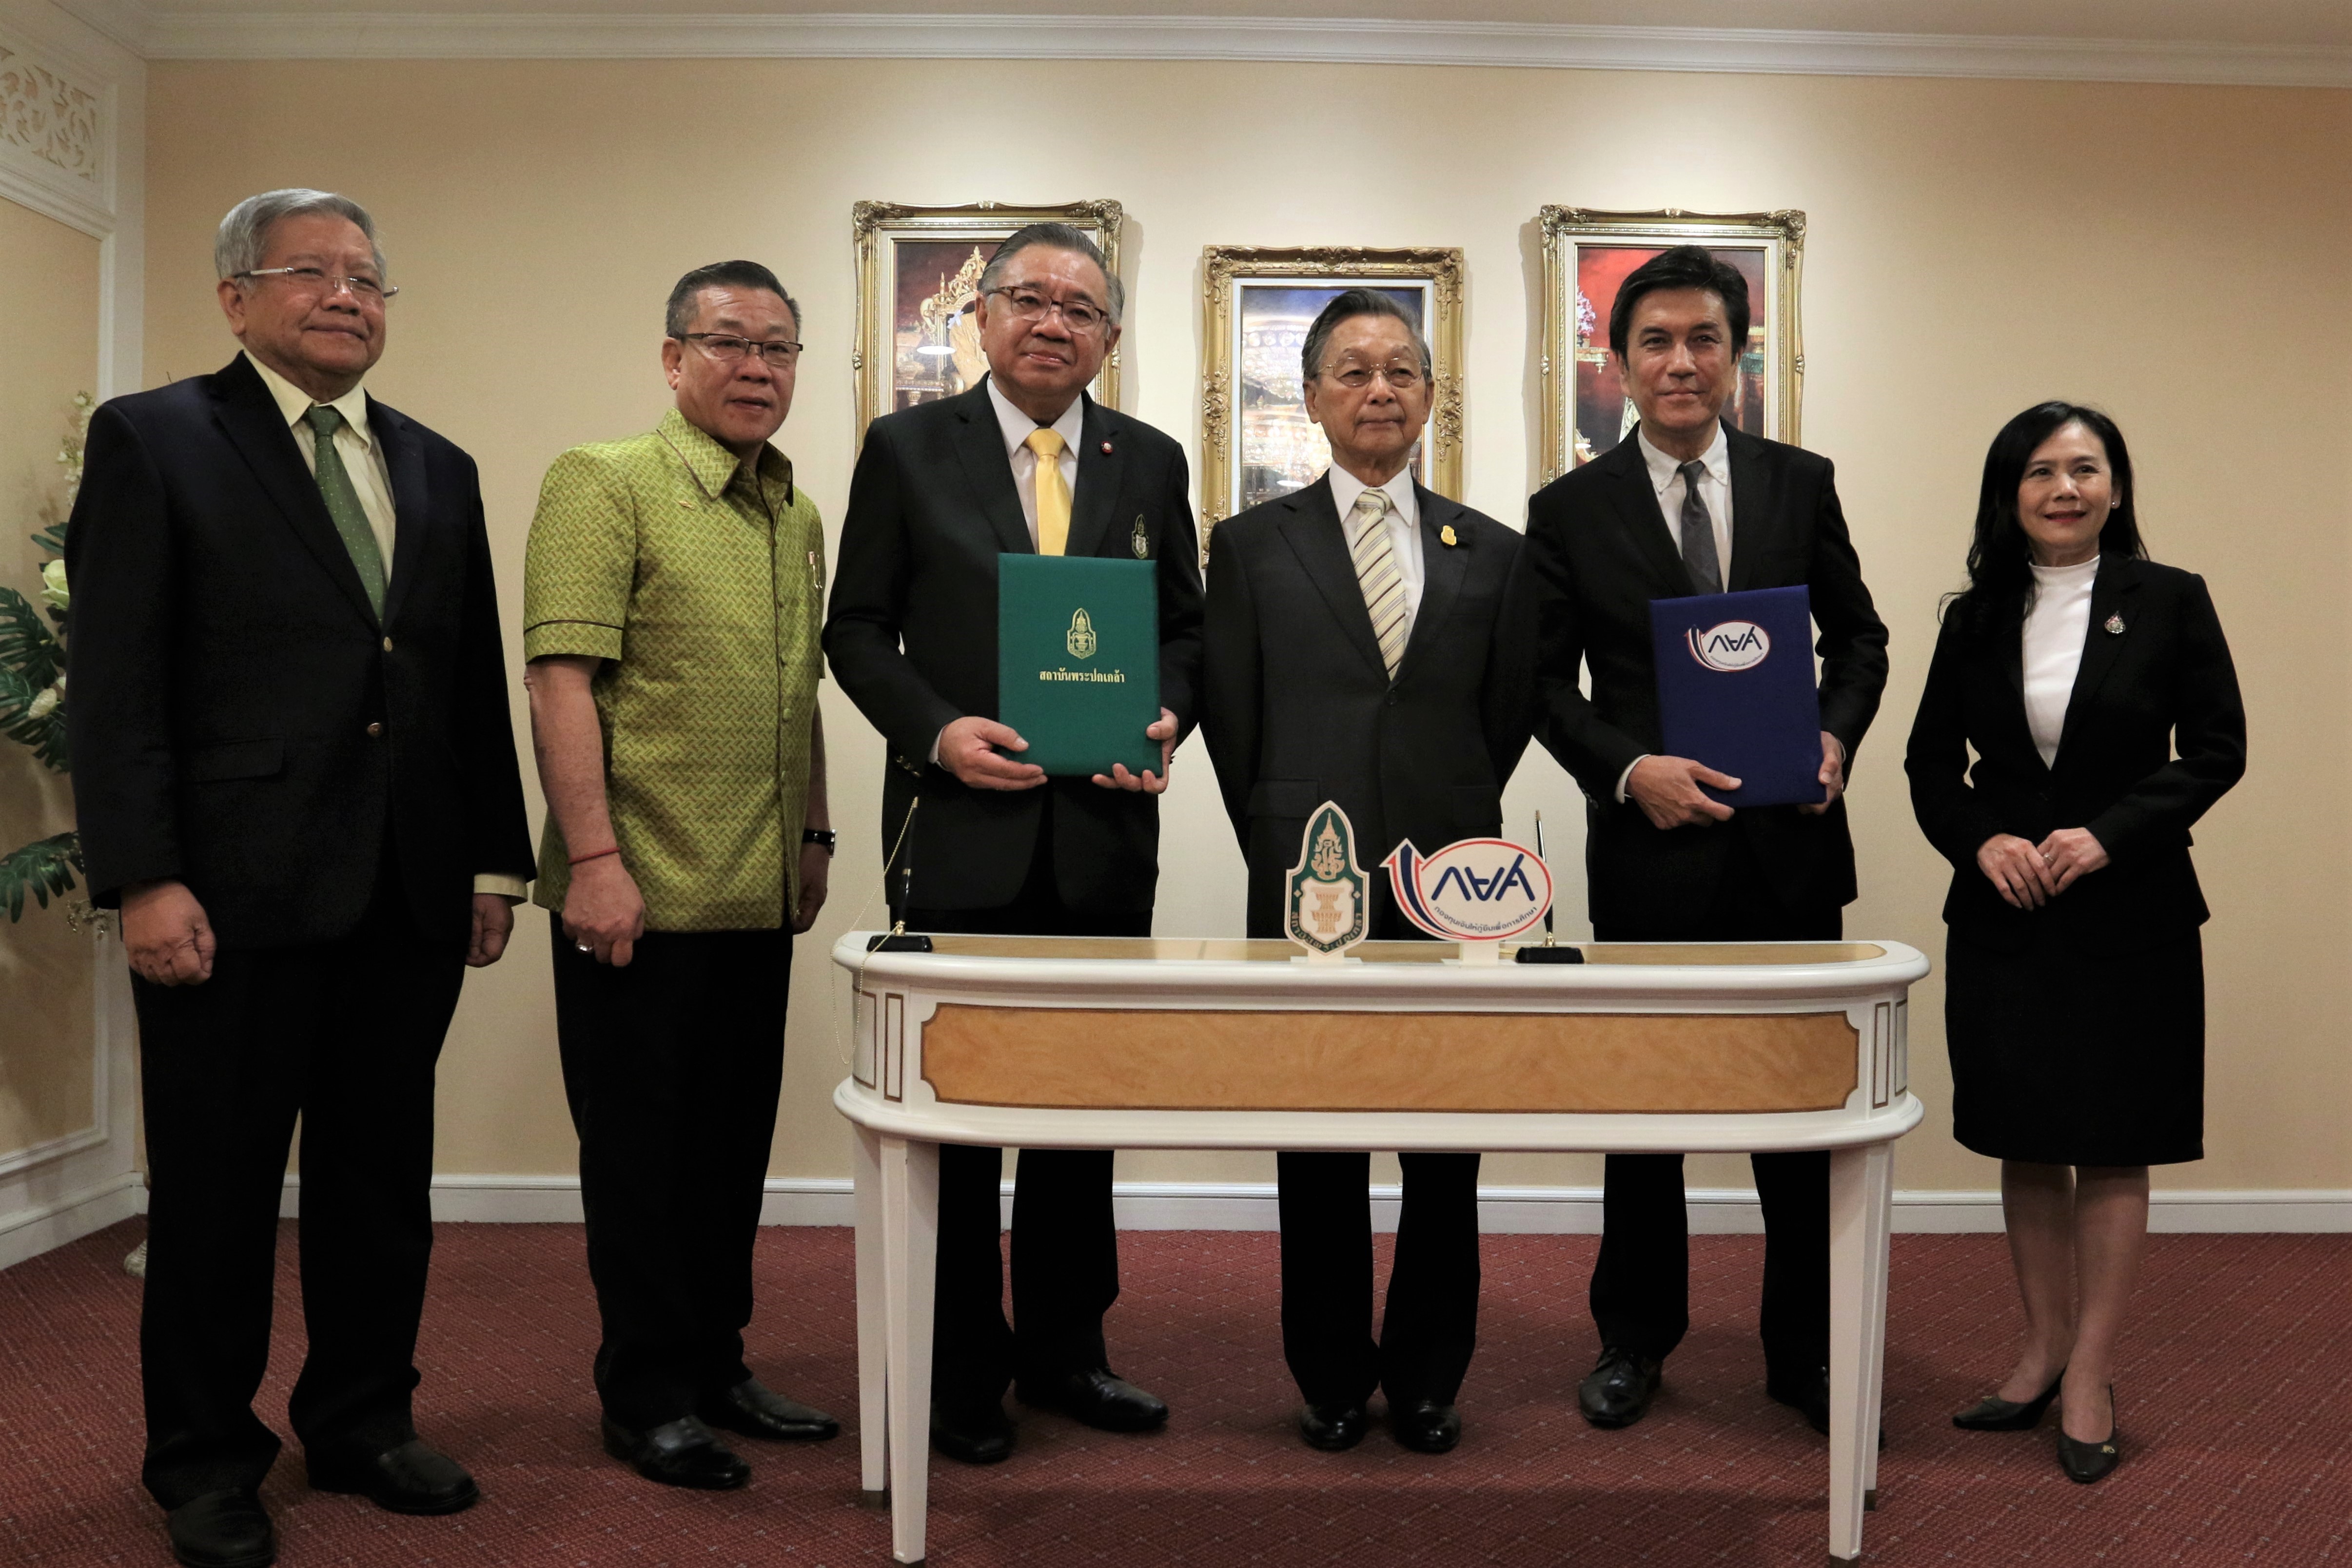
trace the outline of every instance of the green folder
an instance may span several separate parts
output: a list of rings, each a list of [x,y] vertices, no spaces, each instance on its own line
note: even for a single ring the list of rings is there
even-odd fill
[[[1144,733],[1160,716],[1156,563],[1149,561],[1006,553],[999,556],[999,718],[1029,742],[1026,750],[1010,754],[1057,776],[1092,776],[1122,763],[1132,772],[1160,772],[1160,746]]]

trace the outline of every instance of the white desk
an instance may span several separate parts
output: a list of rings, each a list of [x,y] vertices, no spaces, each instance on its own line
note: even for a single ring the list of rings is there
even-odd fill
[[[1924,1114],[1906,1085],[1906,988],[1928,971],[1921,953],[1895,942],[1585,947],[1585,965],[1459,965],[1446,942],[1367,943],[1344,965],[1307,965],[1284,942],[938,937],[935,953],[867,953],[862,931],[834,949],[856,988],[855,1068],[834,1099],[856,1129],[862,1483],[870,1500],[889,1499],[896,1562],[924,1559],[939,1143],[1048,1147],[1546,1151],[1831,1151],[1832,1320],[1829,1552],[1840,1559],[1859,1555],[1864,1509],[1874,1504],[1894,1142]]]

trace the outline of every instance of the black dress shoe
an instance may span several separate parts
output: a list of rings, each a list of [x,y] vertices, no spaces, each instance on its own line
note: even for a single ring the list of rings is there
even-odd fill
[[[1452,1450],[1459,1442],[1461,1425],[1456,1406],[1423,1398],[1391,1407],[1390,1416],[1392,1434],[1400,1444],[1409,1449],[1426,1454],[1441,1454]]]
[[[1014,1426],[998,1401],[992,1399],[975,1406],[954,1406],[935,1399],[930,1409],[930,1440],[934,1451],[970,1465],[997,1464],[1010,1458],[1014,1447]]]
[[[1360,1444],[1370,1425],[1365,1408],[1360,1404],[1343,1405],[1320,1405],[1309,1404],[1301,1408],[1297,1421],[1302,1439],[1310,1447],[1328,1452],[1344,1451]]]
[[[628,1463],[643,1477],[661,1484],[692,1489],[730,1490],[744,1488],[751,1479],[751,1468],[719,1440],[698,1418],[689,1415],[644,1430],[633,1430],[606,1416],[602,1426],[604,1449],[609,1454]]]
[[[2014,1402],[1990,1394],[1967,1409],[1953,1415],[1952,1423],[1956,1427],[1976,1431],[2028,1431],[2038,1426],[2051,1404],[2060,1394],[2063,1375],[2063,1368],[2041,1394],[2027,1402]]]
[[[1165,1425],[1169,1409],[1160,1399],[1101,1368],[1042,1377],[1024,1377],[1016,1384],[1015,1395],[1024,1405],[1059,1411],[1088,1426],[1107,1431],[1129,1433],[1153,1430]]]
[[[275,1530],[253,1487],[223,1489],[203,1494],[167,1512],[167,1531],[176,1561],[189,1568],[265,1568],[276,1561]]]
[[[1798,1410],[1813,1431],[1826,1436],[1830,1431],[1829,1376],[1825,1367],[1816,1373],[1787,1374],[1768,1373],[1766,1391],[1769,1399]],[[1888,1444],[1883,1415],[1876,1445],[1882,1453]]]
[[[2058,1436],[2057,1450],[2061,1467],[2071,1481],[2082,1484],[2096,1482],[2114,1471],[2120,1463],[2119,1428],[2111,1413],[2110,1432],[2105,1439],[2094,1442],[2078,1442],[2065,1433],[2062,1425]],[[2110,1388],[2111,1408],[2114,1396]]]
[[[703,1400],[696,1414],[709,1426],[755,1437],[791,1441],[823,1441],[837,1436],[841,1428],[837,1420],[829,1414],[777,1395],[755,1379],[749,1379],[716,1396]]]
[[[1579,1384],[1578,1405],[1588,1422],[1598,1427],[1612,1429],[1627,1426],[1643,1418],[1662,1382],[1662,1363],[1618,1346],[1605,1346],[1592,1372]]]
[[[478,1500],[479,1493],[473,1478],[458,1463],[420,1439],[412,1439],[377,1454],[324,1451],[308,1455],[309,1479],[314,1490],[362,1495],[384,1510],[405,1515],[444,1515],[464,1510]]]

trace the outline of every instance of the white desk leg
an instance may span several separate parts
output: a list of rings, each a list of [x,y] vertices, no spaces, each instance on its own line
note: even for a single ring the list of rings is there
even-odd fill
[[[1829,1552],[1832,1557],[1849,1561],[1860,1555],[1864,1513],[1877,1439],[1877,1394],[1874,1351],[1881,1342],[1885,1294],[1886,1226],[1891,1183],[1891,1146],[1885,1143],[1832,1152],[1831,1175],[1831,1466]]]
[[[887,1459],[894,1561],[910,1565],[923,1561],[927,1515],[929,1441],[928,1436],[938,1213],[938,1144],[886,1136],[878,1139],[886,1245]]]
[[[1885,1179],[1877,1183],[1877,1279],[1869,1297],[1871,1310],[1865,1315],[1871,1336],[1863,1365],[1865,1381],[1865,1402],[1873,1429],[1870,1439],[1863,1447],[1865,1467],[1864,1510],[1874,1510],[1878,1505],[1879,1437],[1883,1435],[1885,1354],[1887,1337],[1885,1299],[1891,1279],[1892,1180],[1894,1144],[1885,1144]]]
[[[887,1415],[886,1404],[887,1337],[886,1246],[879,1134],[853,1123],[856,1221],[856,1279],[862,1500],[868,1506],[880,1507],[887,1500]]]

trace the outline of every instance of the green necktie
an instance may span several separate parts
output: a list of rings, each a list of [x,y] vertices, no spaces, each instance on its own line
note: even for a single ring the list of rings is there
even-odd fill
[[[314,433],[315,475],[328,511],[355,566],[373,608],[381,621],[385,596],[385,574],[378,542],[333,438],[345,421],[340,411],[330,405],[314,404],[305,416]]]

